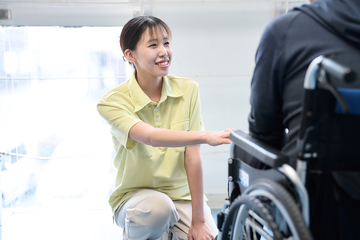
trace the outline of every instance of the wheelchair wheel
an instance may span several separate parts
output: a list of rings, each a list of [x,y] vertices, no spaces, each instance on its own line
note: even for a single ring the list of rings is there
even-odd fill
[[[259,179],[246,189],[244,193],[234,201],[230,209],[224,224],[223,233],[229,233],[223,235],[222,239],[237,239],[241,240],[264,239],[292,239],[307,240],[312,239],[311,235],[301,215],[299,208],[289,193],[278,183],[265,179]]]
[[[257,198],[262,199],[262,202],[267,205],[272,214],[276,216],[276,222],[280,229],[284,237],[288,238],[289,236],[293,236],[294,239],[305,240],[312,239],[310,232],[305,223],[298,205],[295,202],[292,197],[285,188],[278,183],[267,179],[260,179],[247,189],[244,193]]]
[[[227,217],[225,221],[224,226],[223,233],[228,233],[222,235],[222,239],[232,239],[243,240],[260,239],[262,236],[266,239],[282,239],[282,236],[278,229],[273,218],[268,210],[262,202],[258,199],[252,196],[245,195],[237,198],[233,204]],[[271,231],[269,234],[269,230]]]

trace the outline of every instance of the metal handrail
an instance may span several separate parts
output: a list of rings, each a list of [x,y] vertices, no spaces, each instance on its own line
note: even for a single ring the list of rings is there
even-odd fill
[[[112,78],[119,79],[126,79],[130,77],[128,76],[108,76],[110,77],[101,76],[95,77],[97,76],[91,77],[73,77],[69,78],[61,77],[16,77],[10,76],[12,77],[0,77],[0,80],[76,80],[81,79],[79,80],[86,79],[108,79]],[[229,74],[223,75],[225,74],[219,75],[214,75],[209,74],[205,75],[189,75],[186,77],[193,78],[199,78],[218,77],[250,77],[253,75],[251,74]]]
[[[111,153],[115,153],[115,151],[110,151],[106,152],[102,152],[94,153],[82,154],[69,156],[47,157],[31,156],[22,154],[12,153],[0,152],[0,155],[5,155],[12,156],[23,157],[40,160],[44,160],[57,159],[64,158],[77,157],[93,155],[104,154]]]
[[[0,158],[1,156],[2,155],[15,156],[20,157],[24,157],[32,159],[42,160],[59,159],[64,158],[77,157],[95,155],[102,154],[115,153],[115,151],[108,151],[106,152],[101,152],[84,154],[74,155],[69,156],[47,157],[31,156],[22,154],[12,153],[0,152]],[[202,155],[215,154],[228,153],[228,151],[215,151],[210,152],[202,152]]]
[[[27,4],[31,5],[38,4],[53,4],[70,5],[68,4],[75,5],[95,5],[99,4],[106,5],[128,5],[129,3],[130,2],[122,2],[118,1],[118,2],[105,1],[87,2],[69,1],[65,2],[57,1],[52,1],[50,2],[42,0],[42,1],[31,2],[25,1],[1,1],[0,4]],[[257,2],[261,2],[265,0],[208,0],[206,1],[202,0],[168,1],[145,2],[141,0],[142,1],[130,3],[132,4],[149,4],[154,5],[165,4],[192,3],[200,3],[204,4],[209,3],[232,3],[251,2],[255,1]],[[294,2],[306,2],[308,1],[302,0],[285,0],[286,4]],[[275,2],[279,0],[277,0],[268,0],[268,2]]]
[[[11,76],[13,77],[0,77],[0,80],[76,80],[81,79],[79,80],[96,79],[125,79],[130,77],[128,76],[107,76],[109,77],[103,76],[84,77],[15,77]]]

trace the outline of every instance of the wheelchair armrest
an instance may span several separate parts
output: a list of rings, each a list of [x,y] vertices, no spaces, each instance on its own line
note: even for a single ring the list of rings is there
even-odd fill
[[[260,161],[267,165],[271,167],[281,167],[285,163],[289,163],[289,158],[278,150],[274,148],[259,140],[252,137],[248,134],[240,130],[232,131],[230,135],[230,140],[237,146]]]

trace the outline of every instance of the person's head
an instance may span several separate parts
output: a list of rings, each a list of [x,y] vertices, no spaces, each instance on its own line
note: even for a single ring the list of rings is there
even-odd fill
[[[171,48],[169,44],[171,39],[171,29],[161,20],[152,16],[137,16],[128,21],[123,28],[120,37],[120,46],[126,58],[130,63],[134,64],[137,71],[144,69],[151,72],[154,71],[164,76],[161,72],[165,72],[165,76],[167,73],[167,69],[169,66],[172,55]]]

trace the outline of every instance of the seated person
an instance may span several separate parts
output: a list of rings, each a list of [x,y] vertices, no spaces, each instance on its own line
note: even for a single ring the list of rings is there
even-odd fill
[[[294,9],[285,14],[275,18],[267,25],[261,39],[256,55],[256,65],[251,84],[251,111],[248,118],[249,124],[249,131],[252,136],[265,142],[289,156],[291,165],[295,168],[296,158],[296,140],[298,136],[299,130],[304,78],[307,69],[311,61],[319,55],[330,57],[341,64],[354,70],[357,76],[360,76],[360,1],[356,0],[341,1],[337,0],[319,0]],[[253,159],[248,161],[250,165],[261,168],[263,164]],[[356,87],[360,87],[358,80]]]

